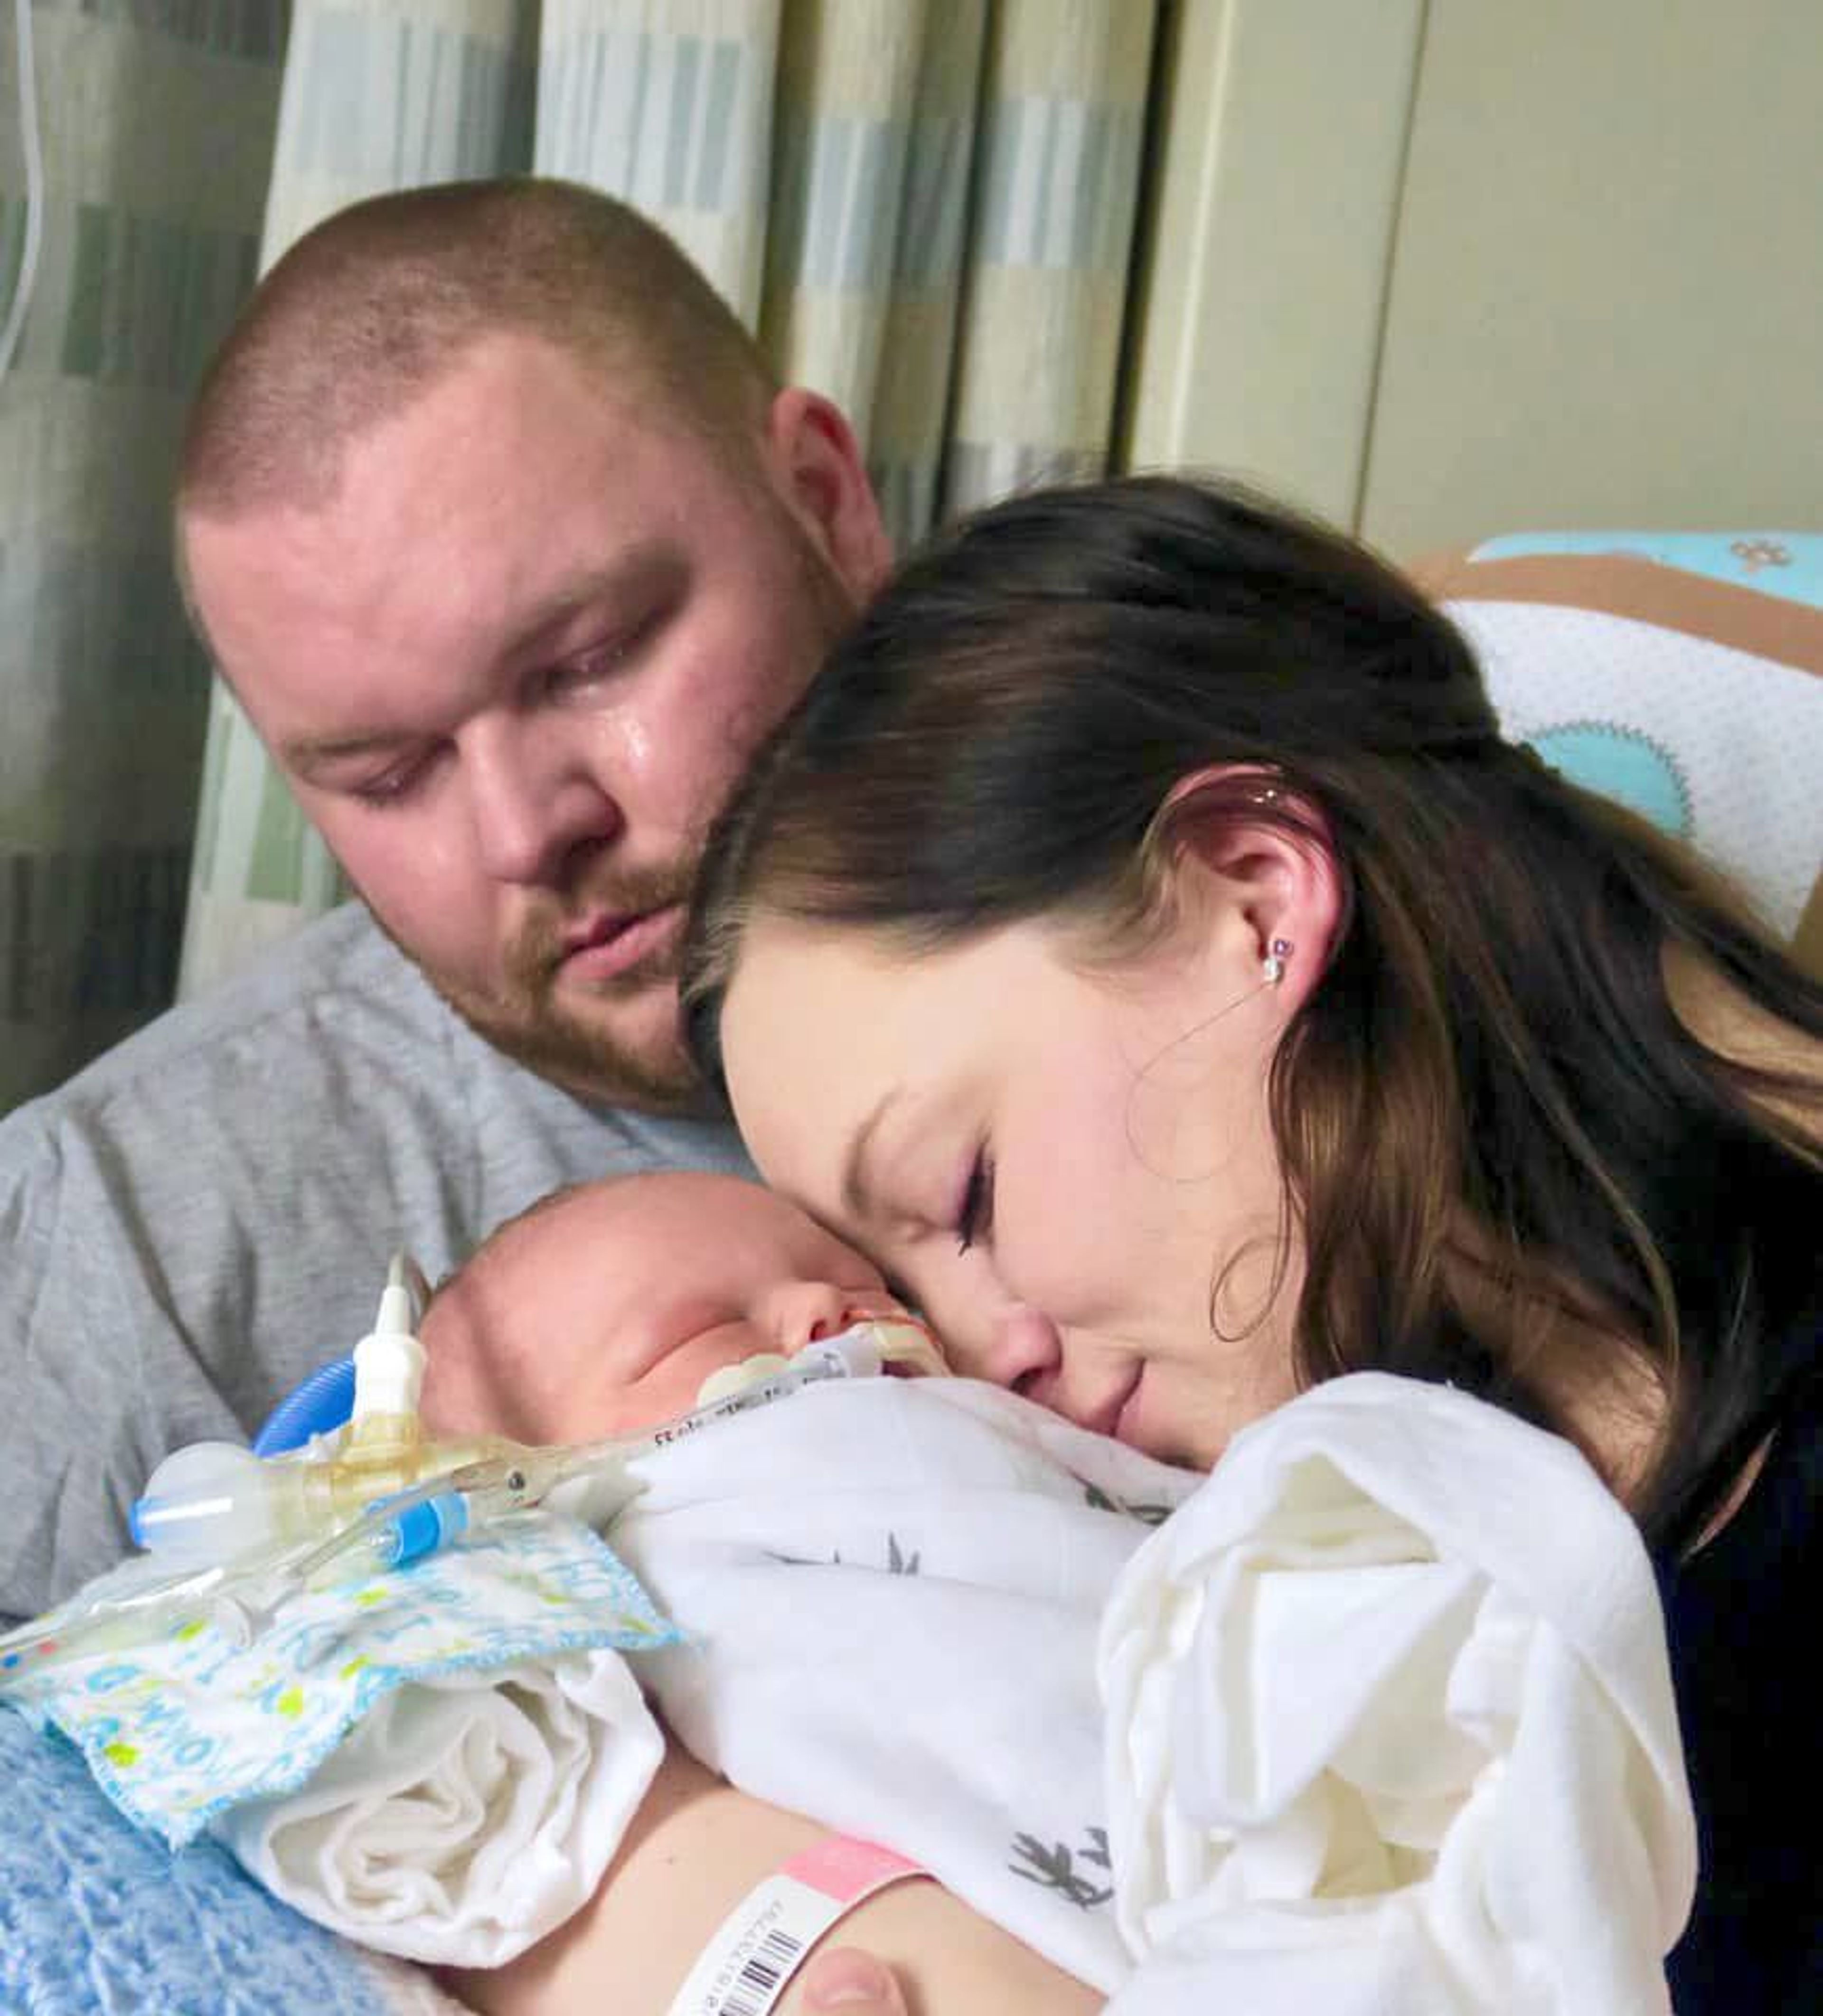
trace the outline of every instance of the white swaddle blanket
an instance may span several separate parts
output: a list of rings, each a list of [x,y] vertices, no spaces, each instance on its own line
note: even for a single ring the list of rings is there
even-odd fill
[[[686,1747],[745,1791],[916,1859],[954,1892],[1071,1973],[1108,1991],[1129,1966],[1114,1917],[1102,1814],[1101,1718],[1093,1670],[1096,1625],[1114,1579],[1151,1527],[1199,1483],[996,1388],[946,1378],[832,1384],[728,1422],[639,1463],[651,1487],[614,1526],[611,1541],[685,1642],[639,1658],[636,1669]]]
[[[1692,1838],[1652,1575],[1630,1524],[1569,1446],[1448,1391],[1365,1374],[1308,1394],[1241,1436],[1210,1479],[1165,1467],[999,1389],[955,1379],[835,1382],[705,1430],[639,1462],[649,1489],[613,1526],[612,1546],[681,1639],[626,1660],[597,1642],[491,1700],[473,1650],[496,1640],[499,1605],[531,1598],[565,1636],[603,1612],[566,1568],[560,1586],[503,1580],[413,1608],[459,1631],[462,1693],[405,1687],[312,1777],[215,1818],[242,1858],[308,1913],[389,1950],[488,1964],[575,1909],[609,1860],[657,1755],[643,1685],[688,1748],[748,1792],[915,1858],[964,1900],[1115,2001],[1119,2016],[1279,2007],[1384,2016],[1663,2009],[1659,1962],[1689,1903]],[[413,1590],[481,1564],[461,1548],[402,1574]],[[360,1678],[339,1655],[278,1674],[345,1686]],[[387,1612],[334,1632],[366,1631],[362,1656],[387,1655]],[[635,1596],[603,1583],[622,1626]]]
[[[1662,1961],[1686,1919],[1695,1880],[1695,1836],[1655,1582],[1637,1532],[1572,1447],[1453,1391],[1364,1373],[1312,1391],[1238,1436],[1203,1489],[1134,1556],[1107,1608],[1098,1661],[1106,1698],[1110,1823],[1120,1923],[1140,1965],[1109,2016],[1155,2016],[1191,2010],[1324,2009],[1327,2016],[1626,2015],[1669,2009]]]
[[[746,1790],[918,1858],[963,1899],[1137,2016],[1210,2010],[1610,2016],[1666,2007],[1662,1959],[1686,1917],[1694,1881],[1694,1838],[1655,1579],[1634,1525],[1571,1446],[1460,1393],[1380,1375],[1357,1375],[1302,1396],[1241,1436],[1208,1480],[1164,1469],[999,1391],[953,1379],[820,1389],[651,1463],[652,1492],[614,1528],[614,1542],[686,1641],[639,1661],[666,1716],[690,1748]],[[1087,1669],[1101,1615],[1099,1700]]]

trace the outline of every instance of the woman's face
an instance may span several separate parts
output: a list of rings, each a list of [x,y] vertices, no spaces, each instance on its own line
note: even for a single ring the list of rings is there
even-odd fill
[[[722,1016],[723,1057],[738,1123],[766,1179],[875,1258],[935,1325],[955,1370],[1014,1388],[1079,1422],[1163,1459],[1209,1465],[1237,1429],[1292,1393],[1289,1317],[1299,1279],[1295,1253],[1274,1295],[1281,1240],[1280,1174],[1266,1112],[1267,1069],[1290,1010],[1290,996],[1263,981],[1257,932],[1239,905],[1204,905],[1126,967],[1092,969],[1072,958],[1056,930],[1036,923],[1003,928],[958,948],[914,957],[876,936],[758,918],[748,928]]]

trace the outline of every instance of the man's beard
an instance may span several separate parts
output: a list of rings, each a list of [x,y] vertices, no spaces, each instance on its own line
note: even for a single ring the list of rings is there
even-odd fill
[[[618,1037],[611,1028],[611,1012],[596,1018],[557,998],[566,934],[580,918],[602,912],[639,916],[689,900],[696,866],[694,855],[686,862],[634,874],[583,875],[566,901],[552,897],[527,920],[505,950],[502,982],[492,990],[472,988],[433,969],[395,936],[393,941],[452,1009],[488,1043],[535,1072],[591,1099],[667,1114],[704,1111],[709,1101],[677,1035],[658,1052]],[[610,1010],[615,1002],[634,1003],[661,987],[675,992],[680,947],[676,938],[612,978],[591,984],[589,995]]]

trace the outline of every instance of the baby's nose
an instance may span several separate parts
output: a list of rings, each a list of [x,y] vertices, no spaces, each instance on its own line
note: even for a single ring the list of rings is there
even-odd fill
[[[797,1282],[784,1284],[772,1293],[759,1319],[762,1328],[777,1341],[777,1348],[789,1354],[818,1339],[838,1334],[853,1298],[850,1292],[832,1284]]]

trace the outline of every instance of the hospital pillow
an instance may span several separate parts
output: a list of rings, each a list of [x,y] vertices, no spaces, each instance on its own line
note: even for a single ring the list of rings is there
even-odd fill
[[[1814,972],[1823,974],[1823,535],[1757,532],[1736,534],[1560,533],[1504,537],[1425,562],[1413,571],[1465,631],[1479,653],[1506,733],[1530,742],[1551,765],[1577,783],[1623,801],[1692,843],[1742,889]]]

